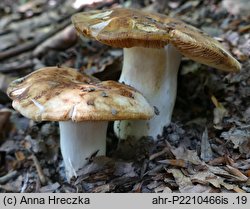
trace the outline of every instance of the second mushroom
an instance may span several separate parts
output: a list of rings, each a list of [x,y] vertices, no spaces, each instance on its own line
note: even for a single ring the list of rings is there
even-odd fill
[[[241,67],[238,61],[232,57],[228,51],[217,41],[198,29],[183,22],[173,18],[168,17],[164,15],[156,13],[145,12],[133,9],[116,8],[116,9],[83,12],[73,15],[72,21],[79,34],[89,37],[108,45],[120,48],[124,48],[124,59],[122,71],[119,81],[132,86],[141,91],[155,109],[158,114],[148,121],[116,121],[114,128],[118,138],[125,139],[130,136],[137,138],[144,136],[152,136],[156,141],[158,135],[162,135],[163,127],[169,125],[175,101],[177,89],[177,75],[182,55],[203,64],[222,70],[229,72],[238,72]]]
[[[142,95],[135,89],[126,85],[113,81],[108,81],[100,82],[97,78],[82,74],[73,69],[69,68],[48,67],[36,71],[22,78],[13,81],[9,86],[7,91],[8,95],[13,101],[12,106],[23,115],[36,121],[59,121],[60,131],[60,146],[65,166],[66,174],[68,180],[75,175],[77,170],[81,168],[88,162],[88,158],[95,153],[99,155],[105,155],[106,151],[106,134],[108,121],[121,120],[125,120],[148,119],[153,116],[153,109]]]

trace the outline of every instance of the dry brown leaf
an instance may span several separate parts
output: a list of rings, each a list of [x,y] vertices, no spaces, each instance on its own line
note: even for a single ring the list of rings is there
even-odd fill
[[[178,159],[167,159],[158,161],[160,163],[174,166],[179,167],[186,168],[188,166],[188,162],[184,161],[186,160]]]
[[[203,172],[199,172],[191,176],[190,177],[192,181],[192,182],[197,183],[203,184],[206,185],[210,184],[217,188],[220,188],[221,182],[223,182],[223,179],[222,178],[217,176],[211,172],[209,171],[201,171]]]
[[[168,169],[167,171],[168,173],[172,173],[178,186],[179,186],[179,191],[182,193],[206,193],[210,191],[211,189],[211,187],[206,185],[199,185],[201,184],[194,185],[190,177],[185,176],[181,171],[182,170],[176,169]]]
[[[152,153],[154,154],[150,155],[149,160],[152,160],[163,155],[171,155],[169,156],[173,155],[169,147],[166,147],[160,151],[156,153]]]
[[[239,186],[234,184],[230,184],[225,182],[223,182],[220,184],[228,190],[232,190],[238,193],[245,193],[245,191],[239,188]]]
[[[239,177],[235,175],[231,174],[227,171],[217,166],[213,166],[207,165],[207,166],[209,169],[209,171],[217,175],[222,176],[225,178],[226,178],[231,181],[239,181],[243,182],[247,180],[246,179],[241,177]]]
[[[167,172],[172,174],[174,177],[176,182],[179,187],[180,192],[185,191],[185,188],[193,187],[194,186],[189,177],[185,176],[181,171],[182,170],[176,169],[167,169]]]
[[[227,171],[233,175],[239,177],[237,178],[242,180],[240,181],[247,181],[248,179],[248,177],[244,175],[241,171],[236,168],[233,167],[229,165],[226,165],[227,169]]]
[[[227,154],[224,155],[226,162],[227,165],[231,165],[231,167],[234,163],[234,160]]]
[[[177,159],[185,160],[186,161],[191,163],[195,165],[199,165],[203,164],[201,160],[199,158],[197,154],[197,151],[195,150],[189,150],[184,147],[185,146],[180,146],[177,148],[172,148],[172,152],[176,158]]]
[[[236,185],[235,186],[233,189],[235,192],[240,193],[245,193],[247,192],[241,189]]]
[[[220,156],[220,157],[215,158],[211,160],[210,160],[208,164],[211,165],[222,165],[226,164],[226,160],[224,156]]]
[[[250,125],[249,127],[243,128],[234,128],[236,127],[231,128],[228,132],[222,132],[221,137],[227,140],[232,142],[234,144],[234,148],[236,149],[239,148],[240,153],[245,154],[246,154],[247,158],[250,156]]]
[[[191,176],[190,179],[191,177],[192,182],[197,183],[197,182],[203,184],[210,184],[217,188],[221,189],[222,187],[220,186],[222,186],[228,190],[232,190],[236,192],[245,192],[239,188],[238,185],[230,183],[230,184],[225,182],[226,179],[222,177],[216,175],[210,171],[208,170],[209,171],[200,172]]]

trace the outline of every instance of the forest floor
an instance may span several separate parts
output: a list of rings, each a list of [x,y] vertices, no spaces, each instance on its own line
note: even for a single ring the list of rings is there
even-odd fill
[[[250,56],[250,17],[247,12],[250,8],[249,2],[244,0],[234,1],[229,0],[191,1],[184,0],[176,1],[172,0],[164,1],[160,0],[116,1],[109,0],[92,2],[88,1],[89,5],[79,4],[74,0],[45,0],[25,1],[3,0],[0,4],[0,146],[0,192],[161,192],[250,192]],[[59,145],[58,122],[35,122],[24,117],[12,108],[11,101],[5,93],[8,85],[11,81],[45,66],[62,65],[77,68],[81,72],[86,72],[95,76],[102,80],[117,80],[120,74],[122,61],[122,50],[106,46],[91,40],[80,40],[72,26],[70,18],[72,14],[91,9],[113,8],[119,6],[153,10],[182,20],[204,31],[221,42],[242,65],[241,73],[225,73],[195,62],[183,57],[178,78],[178,92],[172,122],[164,131],[157,142],[153,142],[148,136],[138,141],[129,140],[123,141],[117,150],[118,139],[114,135],[111,122],[107,134],[107,156],[89,158],[89,164],[77,172],[77,176],[67,183]]]

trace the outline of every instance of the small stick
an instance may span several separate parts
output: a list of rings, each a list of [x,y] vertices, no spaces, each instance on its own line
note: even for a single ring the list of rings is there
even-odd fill
[[[164,149],[156,153],[152,154],[149,158],[149,160],[152,160],[168,152],[168,148],[164,148]]]
[[[19,61],[13,62],[6,64],[2,64],[0,67],[0,72],[3,73],[11,73],[15,71],[23,70],[24,69],[31,68],[36,64],[32,61],[34,60],[28,60],[24,61]]]
[[[5,183],[11,179],[15,177],[16,177],[17,173],[17,171],[13,171],[9,173],[4,176],[0,177],[0,184],[4,184]]]
[[[37,158],[33,153],[31,157],[34,163],[37,170],[40,181],[42,184],[43,185],[47,184],[46,183],[46,178],[43,172],[40,164]]]
[[[152,154],[149,158],[149,160],[153,160],[158,157],[165,154],[170,154],[172,158],[172,154],[170,149],[168,148],[170,147],[165,147],[164,149],[156,153]]]
[[[50,31],[44,35],[39,38],[32,41],[27,42],[19,45],[14,48],[12,48],[2,52],[0,52],[0,60],[3,60],[8,58],[13,57],[22,53],[30,50],[34,48],[47,39],[63,29],[70,24],[70,20],[68,20],[55,27]]]
[[[13,48],[11,48],[2,52],[0,52],[0,61],[5,59],[13,57],[27,51],[29,51],[36,47],[40,44],[46,40],[50,37],[54,35],[65,28],[66,27],[71,24],[70,16],[77,12],[89,7],[85,6],[84,8],[79,8],[79,9],[75,11],[70,13],[62,18],[57,26],[53,27],[53,29],[47,33],[43,35],[39,38],[31,41],[29,41],[23,44],[21,44]],[[116,2],[114,1],[110,1],[112,2],[107,2],[99,5],[95,8],[97,9],[100,9],[106,6],[110,6]]]

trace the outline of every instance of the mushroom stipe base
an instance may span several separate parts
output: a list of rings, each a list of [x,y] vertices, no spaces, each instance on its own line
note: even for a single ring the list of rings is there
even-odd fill
[[[59,122],[60,130],[60,143],[61,151],[63,158],[65,166],[66,176],[69,181],[71,177],[76,176],[76,171],[83,167],[83,166],[87,164],[89,157],[93,154],[98,151],[97,155],[106,155],[106,135],[108,123],[107,121],[88,121],[80,122],[64,121]]]
[[[142,120],[132,121],[115,121],[114,126],[114,130],[118,138],[123,139],[127,139],[129,136],[138,139],[144,136],[150,136],[157,140],[157,136],[162,134],[164,126],[166,126],[170,123],[176,97],[177,85],[177,79],[178,71],[181,60],[181,55],[170,43],[164,48],[160,49],[139,47],[125,48],[124,51],[124,62],[121,76],[119,81],[132,86],[141,92],[146,98],[152,106],[156,107],[157,111],[160,114],[154,116],[152,119],[143,121]]]

